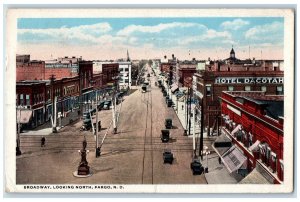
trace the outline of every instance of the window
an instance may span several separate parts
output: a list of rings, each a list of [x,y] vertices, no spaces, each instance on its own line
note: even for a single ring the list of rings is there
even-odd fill
[[[245,86],[245,91],[251,91],[251,86]]]
[[[26,105],[30,105],[29,95],[26,95]]]
[[[267,91],[267,87],[265,86],[261,86],[261,91],[266,92]]]
[[[20,94],[20,105],[22,105],[24,104],[23,101],[24,103],[23,98],[23,94]]]
[[[283,95],[283,86],[277,86],[276,89],[276,95]]]
[[[207,96],[211,96],[211,92],[212,94],[211,89],[211,85],[206,85],[206,94]]]
[[[228,91],[233,91],[234,89],[234,87],[232,86],[228,86]]]

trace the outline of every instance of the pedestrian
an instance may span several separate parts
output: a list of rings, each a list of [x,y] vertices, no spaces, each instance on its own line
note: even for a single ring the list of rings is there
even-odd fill
[[[182,105],[182,111],[184,109],[184,105]]]
[[[42,137],[41,140],[41,147],[45,147],[45,137]]]
[[[218,158],[219,164],[221,164],[222,163],[221,158],[221,157]]]

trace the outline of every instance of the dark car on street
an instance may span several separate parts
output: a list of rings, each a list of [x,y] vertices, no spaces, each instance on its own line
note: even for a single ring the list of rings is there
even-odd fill
[[[173,103],[172,100],[169,99],[167,103],[168,108],[169,107],[172,107]]]
[[[165,119],[165,125],[166,129],[172,129],[172,119]]]
[[[170,149],[166,149],[165,151],[164,149],[163,157],[164,163],[168,163],[172,164],[174,159],[173,153],[172,153]]]
[[[168,142],[170,137],[170,133],[169,130],[161,130],[161,139],[163,143]]]
[[[191,167],[193,174],[194,175],[201,175],[204,171],[204,169],[201,163],[200,164],[200,160],[196,159],[194,159],[191,163],[190,167]]]

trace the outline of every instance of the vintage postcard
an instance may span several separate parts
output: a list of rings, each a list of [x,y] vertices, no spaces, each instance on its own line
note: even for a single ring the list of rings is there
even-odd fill
[[[4,112],[5,138],[5,191],[10,192],[51,193],[55,192],[82,193],[289,193],[293,191],[294,171],[294,130],[294,9],[160,9],[7,9],[6,17],[5,50],[6,61],[5,72],[5,108]]]

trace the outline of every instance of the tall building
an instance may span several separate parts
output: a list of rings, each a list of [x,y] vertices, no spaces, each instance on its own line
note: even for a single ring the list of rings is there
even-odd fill
[[[118,61],[119,67],[119,85],[120,89],[124,89],[131,88],[132,82],[131,74],[132,70],[132,63],[130,59],[128,49],[127,51],[127,56],[126,60],[122,61]]]
[[[284,73],[283,68],[284,64],[282,60],[241,60],[237,59],[234,51],[232,48],[230,52],[230,57],[222,61],[208,61],[205,66],[205,70],[198,70],[194,75],[194,81],[197,85],[197,89],[194,92],[195,97],[199,100],[198,108],[200,112],[202,102],[204,117],[204,125],[208,130],[209,135],[211,133],[210,128],[215,128],[217,123],[220,122],[220,102],[219,98],[223,91],[262,91],[267,93],[265,94],[283,95],[284,91]]]

